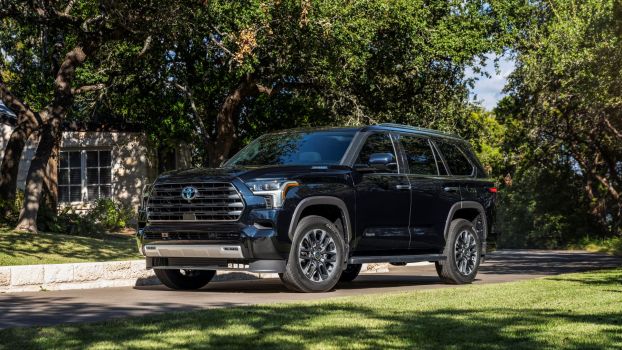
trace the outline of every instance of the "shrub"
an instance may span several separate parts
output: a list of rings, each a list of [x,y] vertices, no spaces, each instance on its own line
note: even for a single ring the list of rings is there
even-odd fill
[[[111,232],[122,228],[127,227],[134,215],[132,208],[117,202],[111,199],[100,199],[95,201],[93,207],[84,213],[80,213],[73,208],[67,207],[61,210],[57,216],[48,217],[42,225],[48,231],[73,235],[84,236],[101,236],[107,232]]]
[[[17,223],[19,216],[20,211],[23,205],[24,199],[24,192],[19,189],[16,192],[16,196],[15,200],[11,201],[0,199],[0,207],[3,212],[2,215],[2,222],[6,225],[13,226]]]

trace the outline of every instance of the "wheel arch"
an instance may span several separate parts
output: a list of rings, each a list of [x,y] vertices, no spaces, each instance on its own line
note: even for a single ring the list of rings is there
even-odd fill
[[[339,213],[339,218],[341,220],[344,231],[344,238],[347,244],[349,243],[352,237],[352,227],[349,212],[344,201],[337,197],[325,196],[319,196],[315,197],[308,197],[299,202],[295,209],[289,226],[288,237],[292,239],[297,225],[302,218],[308,215],[317,215],[324,210],[337,210]]]
[[[445,224],[444,232],[444,236],[446,239],[449,232],[449,229],[452,221],[457,218],[461,218],[473,221],[478,215],[482,215],[484,225],[483,226],[483,237],[479,237],[484,243],[488,235],[487,219],[486,212],[482,204],[474,201],[461,201],[456,203],[450,208]],[[476,214],[473,216],[474,212]]]

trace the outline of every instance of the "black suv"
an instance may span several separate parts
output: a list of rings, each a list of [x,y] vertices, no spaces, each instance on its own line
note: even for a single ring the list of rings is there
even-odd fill
[[[486,239],[492,227],[496,187],[485,176],[483,169],[466,142],[454,136],[431,130],[391,124],[364,127],[291,130],[264,135],[251,143],[217,169],[192,169],[165,173],[146,189],[139,217],[138,238],[140,252],[146,256],[147,268],[153,269],[162,283],[173,289],[197,289],[207,284],[219,269],[277,273],[289,289],[306,292],[330,291],[339,281],[350,281],[357,277],[363,263],[387,262],[398,265],[420,261],[434,261],[439,275],[446,282],[459,284],[472,282],[486,251]]]

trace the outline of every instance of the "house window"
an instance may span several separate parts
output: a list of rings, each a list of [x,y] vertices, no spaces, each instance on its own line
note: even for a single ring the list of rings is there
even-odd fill
[[[111,191],[111,151],[86,151],[86,170],[87,174],[86,178],[87,186],[87,196],[88,200],[92,200],[110,197]]]
[[[81,201],[82,197],[81,192],[82,194],[81,155],[80,151],[60,151],[59,173],[58,178],[59,200],[62,202],[76,202]]]
[[[68,150],[60,152],[60,158],[58,170],[59,174],[58,184],[59,190],[59,202],[82,202],[90,201],[111,196],[111,154],[110,150]]]

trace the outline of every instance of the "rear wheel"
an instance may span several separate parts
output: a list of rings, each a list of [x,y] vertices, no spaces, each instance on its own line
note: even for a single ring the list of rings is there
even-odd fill
[[[202,288],[210,282],[217,271],[211,270],[180,270],[158,269],[154,269],[156,277],[166,286],[172,289],[179,290],[193,290]]]
[[[354,280],[359,274],[361,270],[362,266],[362,264],[348,264],[346,268],[346,269],[343,270],[339,280],[341,282],[350,282]]]
[[[461,284],[470,283],[474,280],[478,270],[481,259],[482,247],[480,239],[472,222],[462,219],[457,219],[452,221],[448,234],[444,254],[448,258],[444,261],[435,263],[437,272],[439,276],[444,282],[454,284]]]
[[[341,233],[334,224],[325,218],[318,216],[307,216],[300,221],[293,238],[292,245],[286,269],[281,278],[284,284],[290,289],[302,292],[324,292],[332,289],[339,280],[344,259],[344,241]]]

